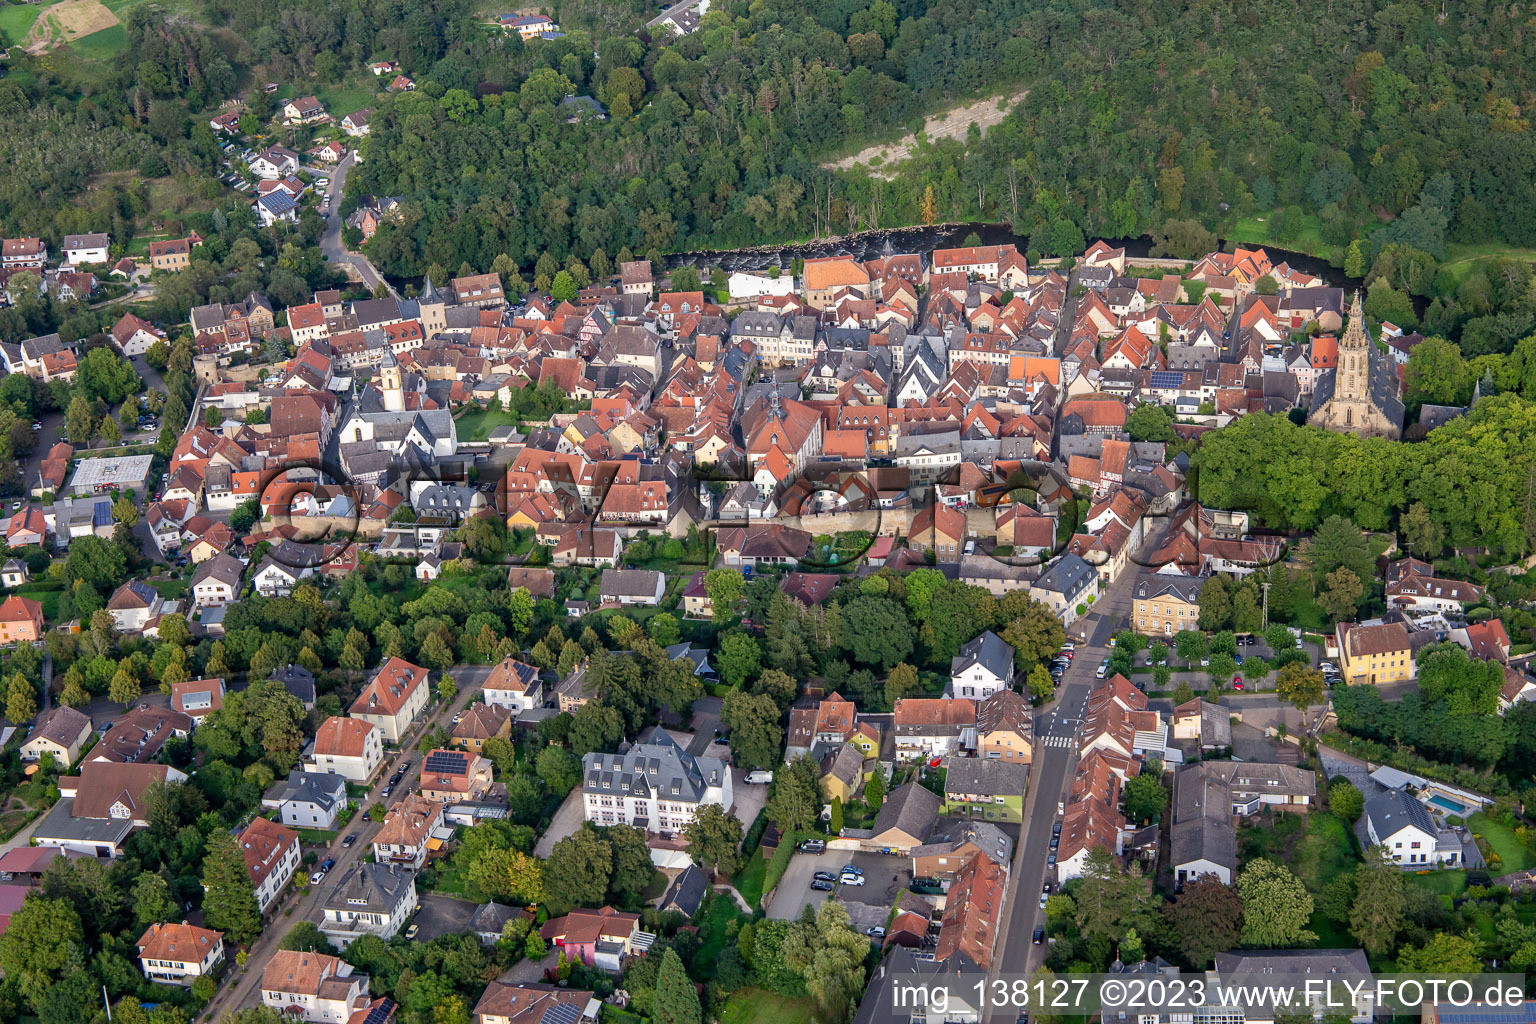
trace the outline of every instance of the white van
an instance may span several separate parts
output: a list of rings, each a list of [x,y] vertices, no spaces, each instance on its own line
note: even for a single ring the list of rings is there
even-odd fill
[[[765,785],[773,782],[774,774],[772,771],[762,770],[755,770],[747,773],[744,780],[746,783],[755,785],[760,784]]]

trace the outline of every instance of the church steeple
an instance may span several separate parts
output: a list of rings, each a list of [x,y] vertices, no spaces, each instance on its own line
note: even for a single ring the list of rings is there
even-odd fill
[[[1369,342],[1365,334],[1363,309],[1360,290],[1356,289],[1354,295],[1345,334],[1340,344],[1340,348],[1356,348],[1363,349],[1368,348]]]

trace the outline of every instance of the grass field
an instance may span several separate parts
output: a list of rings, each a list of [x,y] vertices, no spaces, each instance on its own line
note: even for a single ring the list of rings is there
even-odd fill
[[[1481,836],[1502,863],[1497,865],[1490,864],[1490,874],[1494,876],[1528,869],[1536,865],[1536,858],[1526,844],[1522,843],[1514,833],[1503,825],[1482,813],[1477,813],[1469,817],[1468,826],[1473,833]]]
[[[20,4],[0,6],[0,31],[11,45],[19,45],[25,40],[43,8],[43,4]]]
[[[1327,245],[1322,239],[1320,221],[1315,215],[1305,215],[1302,219],[1302,226],[1296,237],[1284,240],[1274,237],[1269,226],[1270,215],[1240,217],[1225,231],[1219,232],[1228,243],[1236,242],[1252,245],[1261,245],[1301,252],[1331,261],[1339,259],[1341,255],[1335,247]]]
[[[460,441],[485,441],[493,430],[503,426],[517,426],[519,421],[516,414],[503,410],[497,412],[481,409],[472,409],[457,419],[457,432]]]
[[[1439,273],[1449,276],[1452,282],[1458,286],[1470,276],[1481,264],[1500,259],[1514,259],[1536,263],[1536,250],[1513,248],[1496,243],[1472,245],[1451,243],[1447,245],[1445,260],[1440,264]]]
[[[12,592],[41,603],[45,619],[51,622],[57,619],[59,602],[63,591],[61,582],[55,581],[34,581],[21,585]]]
[[[757,906],[761,901],[763,886],[765,879],[768,860],[759,853],[755,853],[732,879],[732,884],[750,905]]]
[[[127,48],[128,43],[125,26],[118,24],[83,37],[70,44],[71,51],[94,60],[108,60]]]
[[[733,994],[720,1010],[718,1017],[719,1024],[808,1024],[812,1020],[813,1008],[810,999],[790,999],[759,989],[745,989]]]
[[[1241,850],[1245,861],[1258,857],[1267,857],[1287,867],[1302,880],[1308,891],[1317,894],[1331,879],[1359,863],[1353,840],[1343,823],[1330,813],[1314,813],[1309,815],[1280,814],[1272,826],[1245,827],[1240,833]]]

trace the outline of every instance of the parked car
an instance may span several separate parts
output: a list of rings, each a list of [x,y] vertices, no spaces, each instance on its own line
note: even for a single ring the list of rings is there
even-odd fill
[[[818,880],[835,881],[836,877],[833,873],[823,870],[818,870],[814,872],[813,877]]]
[[[1334,663],[1327,661],[1322,661],[1319,666],[1319,670],[1326,674],[1331,672],[1336,674],[1338,671],[1337,667]]]
[[[774,778],[774,772],[766,770],[754,770],[746,774],[744,781],[749,784],[758,785],[765,785],[771,783]]]
[[[406,931],[405,936],[408,939],[413,939],[419,931],[419,924],[413,922]]]
[[[818,891],[831,892],[834,887],[833,883],[820,879],[811,881],[810,888],[813,890]]]
[[[1107,677],[1110,661],[1107,657],[1101,661],[1094,675],[1098,679],[1103,679]]]
[[[1233,686],[1234,690],[1240,691],[1244,690],[1244,684],[1242,678],[1239,676],[1235,676],[1233,680]]]
[[[1042,888],[1042,893],[1049,895],[1053,887],[1051,881],[1044,881]]]
[[[358,838],[356,832],[348,835],[343,839],[342,846],[344,849],[349,848],[354,845]]]
[[[1034,930],[1033,937],[1033,943],[1038,945],[1043,943],[1045,935],[1045,931],[1043,927],[1038,927]]]
[[[1057,863],[1057,853],[1053,850],[1048,856],[1047,867],[1055,867]]]
[[[393,784],[386,784],[381,791],[381,797],[389,797],[394,789]]]
[[[847,886],[862,887],[865,883],[865,879],[860,875],[848,874],[846,873],[841,876],[839,880],[842,884]]]
[[[864,872],[860,868],[852,864],[848,864],[842,867],[841,872],[844,874],[852,874],[862,876]]]
[[[874,926],[866,930],[865,935],[876,938],[884,938],[886,934],[886,929],[882,926]]]
[[[1045,893],[1041,893],[1039,897],[1039,907],[1043,909],[1046,905],[1049,896]]]
[[[335,859],[327,857],[321,864],[320,867],[321,872],[328,873],[335,865]]]
[[[1060,839],[1060,835],[1054,835],[1050,841],[1049,845],[1051,850],[1055,850],[1059,848]]]
[[[309,881],[311,885],[318,885],[325,877],[325,871],[315,871],[310,877]]]
[[[800,852],[819,854],[825,851],[826,847],[825,841],[813,839],[804,841],[800,844],[798,848]]]
[[[1062,830],[1062,823],[1058,821],[1053,824],[1053,836],[1059,836]]]

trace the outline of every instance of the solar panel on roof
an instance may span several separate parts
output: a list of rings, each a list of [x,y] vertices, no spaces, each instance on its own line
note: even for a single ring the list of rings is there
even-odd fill
[[[462,772],[466,770],[466,755],[460,753],[441,751],[430,754],[425,761],[424,768],[427,772],[442,772],[449,773]]]
[[[1177,388],[1182,385],[1183,373],[1171,371],[1153,371],[1150,376],[1151,386],[1155,388]]]
[[[371,1008],[364,1020],[363,1024],[384,1024],[394,1012],[396,1004],[390,999],[385,997],[377,1005]]]
[[[581,1018],[582,1012],[574,1003],[558,1003],[546,1010],[541,1019],[541,1024],[576,1024]]]

